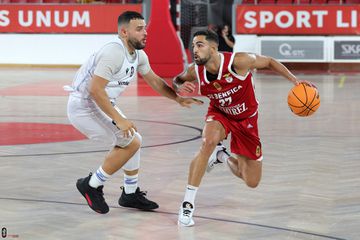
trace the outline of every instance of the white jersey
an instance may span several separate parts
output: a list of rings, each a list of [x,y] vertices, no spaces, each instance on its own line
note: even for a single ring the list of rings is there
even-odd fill
[[[91,55],[87,62],[81,66],[81,67],[77,72],[74,78],[71,89],[73,95],[83,98],[89,98],[89,85],[90,81],[94,75],[101,77],[109,81],[105,89],[110,99],[114,99],[118,97],[133,80],[136,79],[137,72],[143,75],[147,74],[151,70],[146,53],[142,50],[135,50],[134,54],[130,55],[120,39],[116,39],[116,40],[105,45],[97,52]]]

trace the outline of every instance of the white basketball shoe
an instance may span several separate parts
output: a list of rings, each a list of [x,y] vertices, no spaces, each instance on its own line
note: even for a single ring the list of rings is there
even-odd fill
[[[180,226],[189,227],[194,225],[194,221],[192,215],[193,217],[194,207],[192,203],[186,201],[184,202],[183,202],[181,207],[180,207],[178,219],[178,225]]]
[[[219,143],[218,143],[215,149],[209,158],[208,163],[208,165],[206,171],[209,172],[213,170],[216,165],[223,163],[218,157],[218,153],[222,151],[229,156],[230,156],[230,154],[226,152],[226,148],[221,142]]]

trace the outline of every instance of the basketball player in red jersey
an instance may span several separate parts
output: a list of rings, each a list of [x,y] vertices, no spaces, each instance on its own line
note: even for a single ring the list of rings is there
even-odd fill
[[[193,226],[194,222],[192,217],[195,207],[194,202],[196,193],[206,169],[210,170],[216,162],[227,162],[233,174],[244,180],[247,186],[254,188],[260,183],[262,168],[262,149],[257,127],[258,111],[258,102],[255,96],[253,78],[251,70],[258,68],[269,68],[278,73],[297,86],[301,82],[281,63],[270,57],[247,53],[240,53],[218,52],[218,35],[210,30],[195,32],[193,41],[194,64],[189,67],[186,72],[174,78],[173,86],[177,91],[192,92],[196,89],[193,82],[197,80],[199,87],[199,93],[209,98],[210,102],[203,132],[203,141],[199,151],[191,163],[188,178],[188,183],[183,203],[180,208],[178,222],[179,226]],[[230,145],[233,156],[228,155],[223,146],[217,144],[226,138],[231,132],[231,140]]]

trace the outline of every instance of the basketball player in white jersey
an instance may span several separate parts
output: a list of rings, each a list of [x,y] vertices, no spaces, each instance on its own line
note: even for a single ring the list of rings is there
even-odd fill
[[[191,163],[189,173],[188,182],[183,203],[180,208],[178,222],[179,226],[190,226],[194,225],[193,217],[195,196],[206,169],[212,168],[216,162],[226,162],[234,175],[244,181],[248,187],[255,188],[260,182],[262,170],[262,151],[257,122],[258,114],[258,102],[255,96],[253,77],[250,70],[258,68],[269,68],[282,76],[296,86],[301,82],[311,83],[304,81],[300,81],[281,63],[270,57],[247,53],[233,53],[227,52],[219,53],[218,48],[218,37],[215,32],[207,30],[195,32],[193,40],[194,64],[189,67],[187,71],[174,79],[173,85],[178,91],[191,92],[195,90],[195,80],[199,85],[199,93],[209,98],[210,102],[203,132],[203,141],[199,151]],[[230,146],[233,157],[228,154],[223,146],[216,144],[227,138],[231,132]]]
[[[138,71],[142,75],[146,83],[162,95],[177,102],[182,106],[188,107],[192,104],[203,104],[200,100],[192,98],[183,98],[179,96],[158,76],[151,70],[146,53],[142,50],[145,46],[147,33],[144,19],[142,15],[136,12],[126,11],[118,17],[118,38],[102,47],[99,51],[92,55],[84,65],[78,70],[71,87],[66,88],[71,91],[67,110],[69,121],[81,132],[91,139],[110,141],[113,147],[105,158],[103,163],[94,174],[84,178],[78,179],[76,186],[79,191],[85,198],[90,208],[99,213],[106,214],[109,208],[103,196],[103,184],[122,167],[124,171],[124,188],[119,200],[119,205],[144,210],[152,210],[158,208],[158,204],[147,199],[144,192],[140,191],[138,184],[138,172],[140,164],[140,149],[142,138],[133,122],[127,119],[120,109],[115,105],[116,99],[136,77]]]

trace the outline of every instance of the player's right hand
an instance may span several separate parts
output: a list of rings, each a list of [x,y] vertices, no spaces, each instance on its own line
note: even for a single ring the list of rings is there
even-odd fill
[[[313,87],[317,89],[317,88],[312,82],[305,80],[301,80],[297,82],[300,84],[305,84],[309,86]]]
[[[181,93],[193,93],[195,91],[196,87],[197,86],[193,83],[189,82],[185,82],[178,87],[178,92]]]
[[[122,119],[120,120],[114,121],[117,128],[123,132],[123,136],[124,138],[128,138],[134,135],[137,130],[137,129],[134,123],[126,119]]]
[[[176,100],[181,106],[189,108],[191,107],[191,103],[192,104],[202,105],[204,102],[198,99],[194,98],[186,98],[179,96],[176,99]]]

